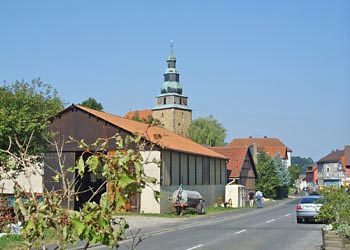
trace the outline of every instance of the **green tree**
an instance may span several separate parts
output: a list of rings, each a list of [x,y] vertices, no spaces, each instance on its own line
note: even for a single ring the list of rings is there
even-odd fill
[[[281,157],[277,156],[273,158],[269,156],[261,149],[258,154],[258,161],[257,166],[258,178],[256,184],[256,188],[262,192],[264,196],[275,199],[279,199],[284,198],[288,196],[288,191],[290,183],[290,176],[288,170],[283,166]]]
[[[48,118],[56,113],[63,108],[63,102],[57,94],[57,92],[51,85],[44,83],[39,79],[34,79],[29,83],[22,80],[11,84],[4,83],[0,88],[0,148],[5,149],[9,148],[11,145],[11,152],[15,153],[19,151],[18,144],[14,143],[10,144],[8,137],[18,141],[20,145],[25,145],[31,137],[31,143],[28,149],[28,153],[36,155],[42,153],[45,149],[49,135],[46,128],[49,122]],[[0,153],[0,165],[5,163],[7,160],[7,155]]]
[[[261,191],[263,193],[264,197],[273,198],[273,199],[277,198],[277,189],[280,184],[279,177],[278,177],[276,169],[274,165],[274,160],[270,157],[263,151],[262,150],[258,152],[258,157],[257,168],[258,178],[256,182],[256,189]]]
[[[290,186],[293,186],[297,179],[298,179],[301,172],[300,167],[297,165],[291,165],[288,169],[291,179],[290,177]]]
[[[201,118],[200,118],[193,120],[189,128],[189,138],[196,142],[200,144],[203,144],[211,146],[222,146],[226,145],[225,140],[227,133],[226,129],[211,115],[209,117]]]
[[[276,190],[276,197],[282,199],[280,198],[284,198],[288,197],[288,192],[290,184],[290,179],[291,179],[287,168],[282,164],[282,159],[278,154],[277,156],[273,158],[273,161],[274,167],[276,171],[277,177],[278,175],[279,184]]]
[[[142,118],[139,116],[139,112],[137,110],[134,115],[131,119],[135,121],[141,122],[149,125],[150,126],[156,126],[161,127],[161,123],[159,119],[154,118],[152,115],[148,115],[146,118]]]
[[[103,111],[103,107],[101,103],[96,101],[96,99],[89,97],[91,98],[89,98],[81,103],[80,105],[93,109],[99,111]]]

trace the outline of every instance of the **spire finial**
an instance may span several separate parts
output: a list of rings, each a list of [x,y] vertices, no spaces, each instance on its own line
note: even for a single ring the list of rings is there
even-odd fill
[[[170,40],[170,55],[173,56],[173,40]]]

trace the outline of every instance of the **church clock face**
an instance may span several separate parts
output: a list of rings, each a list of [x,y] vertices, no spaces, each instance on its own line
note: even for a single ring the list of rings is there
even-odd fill
[[[187,105],[187,99],[183,99],[183,104],[186,105]]]
[[[158,98],[157,101],[158,104],[161,104],[162,101],[161,98]]]

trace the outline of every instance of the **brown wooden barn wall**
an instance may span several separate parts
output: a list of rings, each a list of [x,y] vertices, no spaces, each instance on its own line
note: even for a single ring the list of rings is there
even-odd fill
[[[252,157],[247,153],[245,158],[241,172],[241,174],[239,184],[246,186],[246,194],[247,194],[251,191],[255,192],[255,186],[256,178],[255,173],[253,167],[254,163]]]
[[[109,138],[118,133],[123,137],[130,133],[128,133],[86,112],[72,108],[71,110],[56,117],[52,121],[49,127],[50,131],[55,132],[54,142],[58,142],[60,146],[63,144],[62,150],[63,152],[63,159],[65,159],[64,165],[67,167],[75,166],[76,160],[82,154],[82,149],[78,148],[76,143],[66,143],[69,139],[71,137],[79,141],[82,139],[88,144],[94,143],[97,138]],[[44,178],[44,185],[50,190],[54,189],[57,190],[61,189],[60,183],[56,183],[52,180],[55,175],[53,170],[59,170],[58,157],[55,147],[51,147],[45,155]],[[78,209],[76,205],[82,206],[74,203],[74,199],[69,204],[70,208]],[[115,149],[114,143],[110,143],[108,150]],[[71,180],[74,178],[74,174],[70,174],[67,179]],[[85,175],[82,180],[84,183],[88,181]],[[61,205],[68,207],[68,201]],[[84,200],[85,196],[79,199]]]
[[[117,133],[123,136],[130,134],[96,117],[85,112],[76,109],[72,109],[71,111],[67,112],[62,115],[58,116],[54,119],[50,125],[49,129],[55,133],[57,133],[54,140],[61,143],[68,140],[70,136],[77,140],[85,139],[83,140],[89,144],[95,142],[98,137],[105,138],[111,137]],[[64,145],[63,151],[77,152],[81,150],[74,143],[70,143]],[[51,150],[55,150],[52,147]]]

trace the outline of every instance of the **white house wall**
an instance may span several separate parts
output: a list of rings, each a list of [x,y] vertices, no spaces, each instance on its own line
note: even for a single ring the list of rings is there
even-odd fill
[[[42,171],[40,167],[39,166],[35,168],[34,167],[29,169],[24,173],[22,173],[17,177],[16,181],[24,188],[26,192],[30,192],[41,193],[43,192],[43,180]],[[0,182],[0,193],[2,188],[2,194],[14,194],[14,185],[12,181],[7,179],[2,179]]]
[[[160,169],[157,163],[153,163],[152,161],[155,160],[156,162],[160,162],[160,151],[148,151],[146,152],[142,152],[141,154],[145,162],[144,167],[145,174],[150,177],[153,177],[157,179],[157,183],[155,184],[150,184],[143,189],[141,194],[140,211],[142,213],[160,213],[160,205],[156,200],[154,197],[154,190],[156,191],[160,191]]]
[[[319,163],[318,166],[318,181],[320,186],[327,185],[341,185],[345,180],[345,174],[344,170],[339,170],[339,163]]]
[[[291,159],[292,155],[291,157],[291,152],[287,152],[287,157],[289,158],[285,161],[287,161],[287,167],[288,169],[291,165]]]

